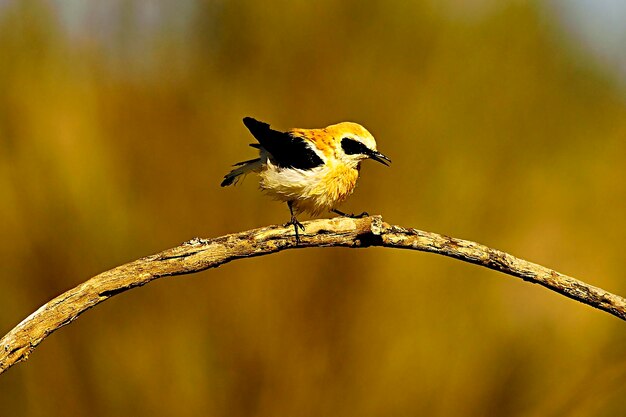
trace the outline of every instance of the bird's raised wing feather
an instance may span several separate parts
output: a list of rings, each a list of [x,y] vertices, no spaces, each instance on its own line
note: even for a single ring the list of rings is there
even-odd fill
[[[271,156],[272,161],[278,166],[282,168],[311,169],[321,165],[324,163],[318,154],[310,147],[310,143],[304,139],[286,132],[282,132],[271,129],[269,124],[258,121],[250,117],[245,117],[243,122],[260,144]]]

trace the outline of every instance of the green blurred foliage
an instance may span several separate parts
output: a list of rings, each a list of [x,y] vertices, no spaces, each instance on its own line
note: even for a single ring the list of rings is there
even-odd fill
[[[4,333],[50,298],[104,270],[198,236],[209,237],[288,220],[287,208],[262,196],[252,176],[237,188],[221,189],[218,184],[231,163],[255,156],[240,118],[249,114],[280,128],[319,127],[347,119],[365,124],[394,162],[391,168],[365,163],[357,192],[343,207],[348,211],[382,213],[387,221],[479,241],[625,295],[622,238],[626,231],[626,105],[615,84],[568,44],[539,4],[523,2],[486,2],[482,11],[457,2],[351,1],[217,1],[173,3],[117,1],[107,15],[94,4],[83,29],[66,30],[77,18],[54,2],[3,2],[0,14],[0,333]],[[29,359],[0,377],[0,416],[216,415],[227,416],[610,416],[624,412],[626,368],[624,322],[548,291],[484,269],[427,254],[381,249],[312,249],[235,262],[217,270],[160,281],[113,298],[46,340]],[[137,15],[147,3],[161,9],[162,18],[139,25]],[[74,0],[63,7],[71,12],[88,7]]]

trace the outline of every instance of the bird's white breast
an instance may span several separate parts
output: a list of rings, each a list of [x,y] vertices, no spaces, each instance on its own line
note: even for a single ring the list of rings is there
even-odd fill
[[[297,212],[308,212],[315,215],[335,207],[349,196],[355,188],[359,173],[358,169],[342,164],[327,164],[308,170],[304,170],[289,168],[278,168],[268,160],[263,170],[259,171],[260,181],[260,188],[273,198],[283,201],[293,201],[293,205]]]

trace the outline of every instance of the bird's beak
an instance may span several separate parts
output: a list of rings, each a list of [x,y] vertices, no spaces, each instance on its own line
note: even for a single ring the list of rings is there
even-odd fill
[[[381,153],[376,151],[374,151],[369,154],[369,158],[388,166],[391,161],[390,159]]]

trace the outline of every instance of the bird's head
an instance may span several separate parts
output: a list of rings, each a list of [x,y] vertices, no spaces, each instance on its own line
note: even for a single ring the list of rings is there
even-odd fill
[[[372,159],[388,166],[391,161],[388,157],[377,151],[377,145],[375,140],[371,133],[362,126],[356,123],[350,122],[342,122],[325,128],[326,132],[332,136],[335,142],[336,153],[338,157],[345,162],[351,164],[357,164],[361,161],[367,159]]]

